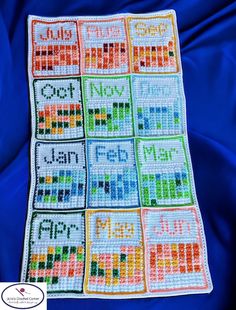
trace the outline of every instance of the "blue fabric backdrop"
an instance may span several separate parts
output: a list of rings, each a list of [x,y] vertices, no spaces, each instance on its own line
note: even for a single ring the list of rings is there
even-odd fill
[[[78,15],[100,15],[124,12],[141,13],[173,8],[177,13],[187,105],[188,129],[197,192],[206,233],[209,257],[209,262],[214,288],[210,295],[195,295],[176,297],[133,300],[48,300],[48,310],[77,309],[139,309],[182,309],[208,309],[236,309],[235,293],[236,275],[235,259],[236,235],[232,232],[236,221],[236,80],[236,2],[231,0],[182,0],[176,1],[142,0],[112,0],[0,0],[0,281],[15,281],[19,280],[29,184],[29,155],[30,127],[30,114],[27,73],[27,37],[26,22],[28,14],[47,16]]]

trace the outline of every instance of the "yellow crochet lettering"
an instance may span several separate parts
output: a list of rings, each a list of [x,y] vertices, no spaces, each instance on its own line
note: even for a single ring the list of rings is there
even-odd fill
[[[111,218],[109,216],[107,219],[103,220],[99,218],[96,219],[96,236],[98,239],[102,238],[101,233],[102,232],[106,234],[107,239],[115,238],[116,239],[128,239],[133,237],[135,233],[134,224],[132,223],[122,223],[116,222],[118,223],[113,223]]]
[[[146,36],[163,36],[163,35],[167,30],[168,29],[168,25],[164,23],[161,23],[156,26],[157,25],[152,25],[148,26],[146,23],[142,22],[137,22],[135,25],[136,34],[139,36],[143,37]]]

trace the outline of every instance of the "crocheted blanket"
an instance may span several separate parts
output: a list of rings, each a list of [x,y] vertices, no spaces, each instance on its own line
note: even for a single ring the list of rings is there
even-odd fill
[[[142,15],[126,14],[97,17],[75,17],[45,18],[29,15],[28,24],[29,45],[28,66],[32,121],[31,160],[31,181],[26,228],[21,280],[29,282],[47,282],[48,298],[72,297],[81,298],[134,298],[211,292],[212,285],[208,267],[205,237],[195,190],[192,167],[188,144],[181,60],[175,12],[171,10]]]

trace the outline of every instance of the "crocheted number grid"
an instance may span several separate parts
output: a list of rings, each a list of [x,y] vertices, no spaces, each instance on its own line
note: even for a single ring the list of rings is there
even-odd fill
[[[140,210],[127,212],[121,211],[107,212],[109,211],[93,211],[87,211],[88,236],[88,259],[87,263],[85,289],[87,292],[102,293],[106,293],[118,294],[123,292],[128,293],[133,293],[144,292],[145,285],[144,278],[144,260],[143,245],[140,216]]]
[[[66,287],[68,291],[75,291],[82,292],[84,271],[85,253],[84,219],[84,214],[82,213],[59,214],[41,213],[34,212],[32,218],[30,240],[30,257],[28,269],[28,281],[33,282],[46,282],[48,292],[64,291],[65,287]]]
[[[34,209],[76,209],[85,207],[86,179],[85,152],[85,145],[84,140],[80,142],[73,143],[65,143],[55,144],[39,142],[36,143],[36,183],[34,205]]]
[[[36,116],[37,122],[36,136],[38,139],[49,140],[71,139],[76,138],[81,138],[84,136],[83,123],[83,112],[81,100],[80,80],[78,79],[65,79],[51,80],[53,79],[37,80],[34,81],[34,87]]]
[[[206,243],[194,185],[192,168],[188,145],[185,110],[185,101],[175,12],[171,10],[152,14],[135,15],[127,14],[103,17],[73,17],[53,18],[29,17],[29,82],[32,117],[31,182],[21,280],[32,282],[47,282],[48,298],[72,297],[79,298],[115,298],[146,297],[211,292],[212,285],[207,262]]]

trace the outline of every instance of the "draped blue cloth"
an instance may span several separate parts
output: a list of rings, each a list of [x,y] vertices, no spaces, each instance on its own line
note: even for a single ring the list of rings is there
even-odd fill
[[[80,300],[76,299],[48,300],[48,310],[77,309],[129,310],[196,309],[206,310],[236,309],[235,295],[236,279],[235,255],[236,237],[233,228],[236,222],[236,21],[236,2],[228,0],[183,0],[173,1],[147,0],[143,1],[131,0],[112,1],[108,0],[29,0],[0,0],[0,7],[0,281],[19,281],[30,176],[29,165],[29,145],[31,133],[31,126],[27,71],[27,15],[31,14],[44,16],[99,15],[127,12],[136,13],[143,13],[167,9],[175,9],[177,13],[187,106],[188,132],[197,192],[205,229],[208,248],[209,263],[214,289],[211,294],[193,295],[176,297],[129,300],[102,300],[94,299]]]

